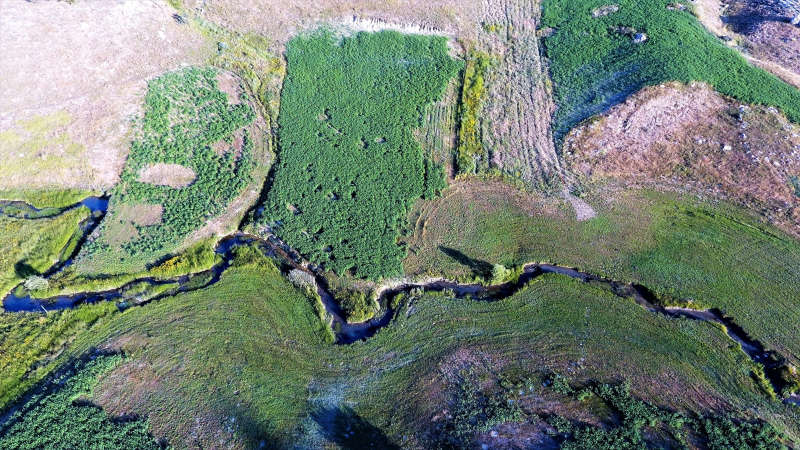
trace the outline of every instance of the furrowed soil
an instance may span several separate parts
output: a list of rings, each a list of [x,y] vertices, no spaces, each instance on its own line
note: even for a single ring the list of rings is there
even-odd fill
[[[163,1],[88,0],[73,3],[45,1],[8,0],[0,3],[0,99],[0,189],[29,188],[109,188],[117,182],[129,149],[131,117],[139,114],[148,79],[165,71],[206,60],[212,49],[201,34],[189,26],[181,25],[173,18],[174,10]]]
[[[509,0],[490,0],[486,4],[477,48],[489,55],[492,61],[486,75],[486,99],[481,117],[481,134],[484,148],[489,149],[492,166],[533,185],[546,183],[561,176],[560,162],[556,152],[550,127],[554,106],[551,94],[547,86],[547,77],[541,55],[537,31],[541,16],[540,2],[536,0],[513,1]]]
[[[759,212],[795,236],[800,236],[800,190],[796,185],[800,172],[800,127],[790,123],[774,109],[755,106],[748,107],[723,97],[699,82],[690,86],[671,83],[645,89],[603,115],[575,129],[568,135],[565,147],[565,160],[570,170],[587,182],[601,182],[610,180],[640,185],[655,185],[679,191],[687,191],[733,200]]]

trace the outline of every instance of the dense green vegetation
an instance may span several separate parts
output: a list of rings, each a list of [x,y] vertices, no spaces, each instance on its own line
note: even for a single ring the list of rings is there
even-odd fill
[[[325,31],[311,35],[296,37],[287,46],[287,75],[282,93],[279,121],[279,158],[260,222],[271,227],[279,237],[313,261],[337,272],[351,271],[359,277],[378,278],[400,273],[403,249],[396,245],[398,224],[413,202],[422,196],[432,196],[436,188],[442,185],[442,171],[425,162],[419,144],[414,140],[413,129],[420,126],[420,118],[425,107],[439,98],[460,66],[449,57],[445,38],[415,35],[403,35],[395,32],[361,33],[340,40]]]
[[[555,115],[555,136],[560,139],[579,122],[610,107],[641,87],[667,81],[701,81],[709,83],[719,92],[747,103],[777,106],[794,122],[800,122],[800,91],[761,69],[749,65],[744,58],[706,30],[690,12],[674,8],[674,0],[623,0],[613,3],[619,7],[617,11],[602,15],[599,8],[610,4],[605,0],[545,0],[542,26],[554,28],[555,32],[544,40],[546,52],[551,61],[551,72],[558,109]],[[648,39],[642,43],[633,43],[636,33],[645,33]]]
[[[26,450],[43,449],[74,449],[101,450],[113,448],[138,449],[163,449],[148,432],[148,423],[142,420],[113,420],[104,413],[102,409],[84,400],[90,395],[98,382],[98,378],[122,362],[120,354],[111,356],[100,356],[84,364],[79,363],[74,374],[67,372],[53,380],[53,384],[61,384],[52,392],[45,392],[34,395],[0,427],[0,447],[10,449]]]
[[[189,68],[165,74],[151,81],[145,99],[145,112],[140,124],[141,131],[134,142],[119,184],[114,188],[109,213],[100,226],[100,238],[86,245],[83,257],[94,271],[137,271],[172,252],[192,232],[204,225],[207,220],[220,215],[251,181],[253,162],[251,156],[253,142],[245,127],[254,120],[255,114],[249,105],[247,95],[242,93],[239,99],[232,99],[219,89],[215,69]],[[192,169],[196,177],[190,185],[178,188],[138,181],[142,171],[158,163],[178,165]],[[162,205],[163,211],[154,223],[139,223],[139,216],[126,221],[119,218],[119,210],[126,205]],[[232,148],[237,139],[241,142],[241,149]],[[226,150],[221,154],[214,147],[221,145]]]
[[[74,242],[73,236],[80,233],[79,227],[82,222],[89,217],[90,212],[88,208],[78,208],[51,218],[33,219],[17,219],[0,215],[0,296],[4,296],[18,283],[29,277],[42,274],[54,265],[70,242]]]
[[[693,417],[659,408],[652,404],[632,397],[629,384],[615,385],[602,384],[575,391],[561,378],[556,378],[552,386],[559,393],[572,396],[580,402],[594,396],[620,416],[620,424],[609,429],[593,426],[577,426],[559,415],[552,415],[546,419],[558,432],[567,434],[567,441],[561,446],[562,450],[606,450],[665,447],[672,447],[664,444],[670,441],[685,447],[687,435],[706,441],[708,450],[784,450],[786,446],[780,443],[780,435],[772,425],[760,421],[748,422],[724,416]]]

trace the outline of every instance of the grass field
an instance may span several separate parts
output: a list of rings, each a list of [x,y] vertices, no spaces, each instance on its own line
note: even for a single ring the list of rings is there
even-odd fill
[[[105,303],[96,305],[86,305],[78,308],[44,314],[38,313],[0,313],[0,410],[6,406],[29,388],[37,383],[61,364],[57,358],[76,336],[90,329],[97,320],[118,311],[113,303]]]
[[[287,75],[282,93],[279,121],[279,153],[272,182],[266,195],[265,209],[259,221],[313,262],[340,273],[350,271],[357,276],[375,279],[399,273],[403,249],[395,245],[398,223],[417,198],[430,197],[445,185],[442,170],[425,157],[412,131],[419,126],[424,107],[440,99],[459,65],[449,57],[445,38],[402,34],[396,32],[362,33],[339,39],[330,32],[319,31],[314,34],[295,38],[287,47]]]
[[[0,429],[0,446],[20,450],[50,448],[78,448],[94,450],[101,450],[111,448],[124,448],[134,450],[153,450],[164,448],[148,432],[147,421],[134,418],[125,418],[121,420],[113,420],[101,410],[86,400],[103,375],[120,363],[123,358],[119,355],[93,357],[89,362],[77,364],[74,375],[68,371],[52,381],[57,386],[53,392],[46,392],[32,397],[20,410],[16,411]]]
[[[601,0],[544,0],[542,26],[553,30],[552,35],[544,39],[546,54],[550,58],[555,100],[558,108],[555,114],[554,132],[557,139],[561,139],[569,130],[580,122],[607,109],[642,87],[666,81],[705,81],[721,93],[747,103],[777,106],[796,124],[800,119],[800,91],[762,69],[751,66],[742,56],[708,32],[688,10],[682,12],[671,0],[623,1],[615,3],[617,10],[603,9],[608,3]],[[636,44],[634,37],[643,33],[647,40]]]
[[[441,199],[422,203],[411,215],[416,231],[408,243],[409,255],[405,262],[406,271],[414,276],[428,274],[472,278],[494,263],[510,267],[528,262],[546,262],[578,267],[588,272],[643,285],[660,295],[694,305],[721,309],[758,340],[787,357],[796,365],[800,360],[800,318],[797,314],[800,295],[800,244],[792,238],[766,225],[741,209],[701,200],[696,197],[646,191],[608,191],[604,197],[587,195],[587,199],[599,212],[598,218],[584,222],[576,222],[565,204],[533,194],[524,194],[502,184],[463,183],[446,190]]]
[[[113,190],[109,212],[98,229],[98,237],[89,241],[75,263],[81,273],[102,273],[111,274],[138,272],[177,250],[191,234],[222,214],[239,197],[252,181],[254,138],[247,127],[255,120],[255,113],[250,106],[247,94],[240,90],[236,79],[214,69],[189,68],[165,74],[151,81],[145,100],[145,114],[140,120],[140,131],[134,142],[119,183]]]
[[[62,208],[74,205],[91,196],[98,196],[102,195],[102,191],[96,191],[76,189],[54,190],[34,190],[14,189],[12,190],[0,190],[0,199],[12,201],[22,201],[38,209],[49,208]]]
[[[61,255],[63,249],[68,245],[75,235],[80,233],[79,224],[90,216],[89,208],[81,207],[51,218],[33,219],[17,219],[0,215],[0,280],[0,295],[5,296],[14,286],[30,276],[41,275],[56,263]]]
[[[530,386],[512,397],[523,405],[524,421],[535,424],[554,411],[576,422],[587,414],[579,408],[554,406],[540,380],[560,372],[577,386],[590,380],[615,383],[630,380],[633,396],[687,414],[733,412],[737,418],[763,418],[795,440],[800,432],[800,417],[786,405],[768,399],[751,374],[755,368],[718,327],[706,323],[669,319],[645,311],[642,307],[575,280],[554,276],[543,277],[512,298],[493,303],[458,300],[439,294],[408,297],[396,320],[372,339],[349,346],[332,346],[310,300],[290,285],[268,260],[251,259],[225,273],[219,284],[207,289],[177,296],[98,320],[89,333],[80,334],[64,358],[80,355],[95,347],[124,350],[127,359],[103,379],[90,398],[112,417],[124,412],[148,417],[154,436],[167,439],[174,447],[218,445],[234,448],[305,446],[309,447],[356,448],[372,441],[390,448],[430,448],[452,424],[444,412],[459,402],[458,392],[467,371],[482,381],[476,387],[487,394],[505,382]]]

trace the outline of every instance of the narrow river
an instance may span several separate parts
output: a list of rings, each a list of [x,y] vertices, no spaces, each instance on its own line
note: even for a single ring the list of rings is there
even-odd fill
[[[649,290],[642,286],[611,280],[570,268],[545,264],[529,264],[524,266],[522,274],[516,282],[493,285],[462,284],[446,280],[438,280],[425,283],[401,284],[381,290],[378,301],[384,308],[374,319],[361,323],[348,323],[340,306],[328,288],[327,282],[322,275],[309,269],[306,261],[290,248],[276,239],[266,239],[237,232],[220,240],[215,250],[221,257],[221,262],[210,269],[192,276],[207,275],[208,281],[191,289],[205,288],[219,281],[222,274],[229,266],[236,248],[243,245],[257,245],[268,255],[281,257],[293,268],[312,275],[315,279],[317,292],[327,312],[332,318],[337,330],[337,343],[346,345],[372,337],[382,328],[391,323],[397,311],[388,306],[393,297],[402,294],[409,294],[413,290],[439,292],[447,290],[457,297],[483,301],[498,301],[508,298],[521,290],[532,280],[545,274],[556,274],[580,280],[609,291],[620,297],[632,299],[651,312],[673,318],[680,318],[717,323],[724,326],[728,335],[752,361],[763,365],[765,374],[777,393],[784,385],[779,373],[782,358],[772,358],[774,352],[766,350],[760,342],[750,337],[742,328],[716,309],[704,310],[660,306]],[[151,284],[178,283],[178,287],[169,293],[186,292],[192,277],[186,275],[166,280],[143,278],[132,281],[119,289],[100,292],[87,292],[42,299],[32,298],[28,295],[18,296],[12,291],[3,300],[3,308],[8,312],[45,312],[74,307],[84,303],[122,300],[125,287],[137,283],[146,282]],[[90,223],[84,226],[85,236],[89,234],[106,211],[109,199],[92,197],[63,211],[85,205],[95,213]],[[68,259],[55,265],[46,275],[51,275],[69,265],[72,259]],[[787,398],[787,402],[800,405],[800,394]],[[127,302],[121,302],[120,308],[134,306]]]

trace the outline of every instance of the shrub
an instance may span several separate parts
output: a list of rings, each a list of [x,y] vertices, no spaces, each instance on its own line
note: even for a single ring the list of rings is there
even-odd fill
[[[363,322],[372,318],[376,313],[378,309],[376,303],[367,292],[352,290],[345,290],[336,294],[336,297],[345,313],[348,322]]]
[[[49,287],[49,283],[47,279],[41,276],[34,275],[27,278],[24,282],[24,287],[29,291],[35,291],[44,290]]]

